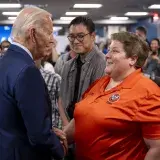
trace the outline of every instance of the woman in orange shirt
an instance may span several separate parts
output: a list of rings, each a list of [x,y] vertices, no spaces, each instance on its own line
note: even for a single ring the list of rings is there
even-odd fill
[[[68,139],[68,141],[73,141],[73,137],[76,144],[76,160],[160,160],[160,89],[156,84],[149,79],[143,76],[141,69],[149,53],[149,49],[146,43],[135,35],[127,32],[120,32],[112,35],[109,51],[106,56],[106,70],[107,76],[104,77],[97,81],[84,93],[83,98],[75,107],[74,118],[65,129]]]

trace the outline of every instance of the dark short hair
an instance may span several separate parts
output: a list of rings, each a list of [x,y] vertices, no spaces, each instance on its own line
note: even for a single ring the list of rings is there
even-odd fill
[[[160,47],[160,40],[158,38],[154,38],[150,41],[152,42],[153,41],[157,41],[157,42]]]
[[[141,68],[142,68],[149,54],[150,50],[148,44],[138,36],[136,34],[127,32],[118,32],[120,33],[115,33],[111,35],[111,40],[116,40],[122,43],[123,45],[124,50],[126,53],[126,57],[130,58],[136,56],[138,57],[135,66],[136,69]]]
[[[65,49],[65,52],[69,52],[71,50],[70,45],[67,45]]]
[[[91,33],[95,32],[95,25],[92,20],[91,18],[84,16],[79,16],[77,17],[71,21],[68,27],[69,28],[73,25],[77,25],[82,24],[87,27],[87,30]]]
[[[1,47],[3,44],[4,43],[8,43],[10,46],[11,43],[7,40],[5,40],[1,42]]]
[[[137,27],[136,30],[137,30],[144,33],[146,36],[147,32],[147,31],[145,27],[141,26]]]

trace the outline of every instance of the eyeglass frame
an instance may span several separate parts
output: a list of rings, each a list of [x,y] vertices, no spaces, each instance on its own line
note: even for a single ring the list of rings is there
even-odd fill
[[[83,40],[79,41],[81,40],[77,39],[78,35],[78,33],[75,37],[74,35],[74,40],[72,41],[70,41],[69,37],[71,36],[69,34],[67,37],[70,42],[73,42],[74,42],[76,38],[79,42],[83,42],[85,36],[89,35],[87,34],[92,34],[90,32],[88,33],[83,35]],[[80,34],[81,34],[81,33],[80,32]]]

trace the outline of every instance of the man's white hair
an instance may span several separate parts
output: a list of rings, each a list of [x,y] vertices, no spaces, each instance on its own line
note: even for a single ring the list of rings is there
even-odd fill
[[[32,26],[36,27],[37,26],[41,24],[45,23],[44,20],[45,19],[47,18],[45,17],[50,17],[50,18],[52,17],[50,13],[44,10],[37,7],[27,7],[25,8],[20,12],[15,21],[12,28],[11,37],[13,41],[17,38],[21,38],[26,36],[26,32],[28,28],[29,29]]]

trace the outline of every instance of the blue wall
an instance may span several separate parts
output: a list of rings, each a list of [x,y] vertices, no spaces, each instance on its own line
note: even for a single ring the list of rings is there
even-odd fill
[[[1,25],[0,28],[0,42],[1,42],[5,40],[9,40],[10,42],[10,35],[12,27],[11,25]]]
[[[157,32],[157,28],[156,24],[152,23],[152,19],[150,18],[146,19],[139,20],[137,24],[131,25],[130,24],[129,31],[131,32],[135,32],[136,28],[139,26],[144,26],[147,30],[147,38],[150,42],[153,38],[157,38],[157,34],[158,36]]]

